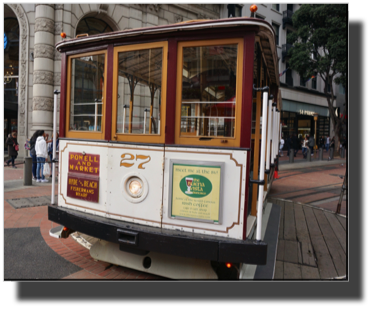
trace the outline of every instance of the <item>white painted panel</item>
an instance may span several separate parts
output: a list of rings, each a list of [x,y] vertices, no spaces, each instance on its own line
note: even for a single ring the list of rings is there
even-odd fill
[[[59,189],[59,206],[124,221],[159,227],[161,226],[162,185],[163,172],[162,168],[163,154],[163,148],[159,147],[137,146],[116,144],[83,142],[60,140],[60,149],[61,171]],[[75,152],[100,155],[99,192],[99,201],[98,203],[67,197],[67,186],[68,164],[69,152]],[[137,200],[130,197],[126,192],[125,183],[129,175],[139,176],[143,181],[146,189],[144,198],[138,198],[138,203],[130,202]],[[124,167],[126,163],[130,164],[130,167]],[[122,154],[126,154],[123,159]],[[138,168],[140,164],[142,168]]]
[[[115,144],[110,144],[108,164],[108,212],[110,217],[136,223],[157,227],[161,227],[161,218],[160,214],[162,202],[162,183],[163,171],[162,167],[164,147],[146,146],[139,146]],[[128,177],[137,176],[143,180],[144,188],[146,196],[142,200],[141,198],[133,199],[127,194],[125,185]],[[120,164],[131,164],[130,168]],[[136,200],[140,202],[134,203],[130,200]]]

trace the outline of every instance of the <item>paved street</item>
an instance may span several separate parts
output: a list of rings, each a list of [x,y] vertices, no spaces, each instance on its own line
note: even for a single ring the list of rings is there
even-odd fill
[[[270,202],[278,204],[283,208],[276,268],[276,279],[328,279],[346,274],[341,259],[336,270],[333,257],[335,250],[331,253],[329,248],[335,246],[339,247],[338,253],[340,258],[345,257],[345,247],[342,234],[345,229],[345,217],[339,218],[342,228],[338,227],[334,214],[342,185],[345,168],[344,160],[336,160],[332,163],[325,161],[322,167],[316,162],[306,164],[302,161],[289,165],[284,158],[280,163],[280,179],[275,180],[270,195]],[[58,225],[47,220],[47,207],[51,192],[51,183],[34,183],[31,187],[23,186],[23,164],[16,169],[4,167],[4,220],[5,236],[4,279],[11,279],[130,279],[162,279],[162,278],[100,261],[96,261],[90,256],[88,248],[73,237],[59,240],[49,236],[49,230]],[[300,222],[296,222],[301,218],[307,228],[312,223],[320,227],[320,221],[332,221],[334,228],[330,229],[323,224],[324,228],[318,235],[309,234],[308,245],[300,243],[299,228]],[[307,262],[304,252],[308,252],[307,247],[314,248],[313,242],[325,233],[334,235],[334,242],[316,246],[323,253],[314,250],[317,263]],[[332,260],[318,269],[318,256],[325,257],[330,255]],[[342,205],[341,214],[346,215],[346,201]],[[289,221],[294,221],[293,229],[289,229]],[[293,230],[294,234],[286,235]],[[338,232],[336,237],[336,227]]]

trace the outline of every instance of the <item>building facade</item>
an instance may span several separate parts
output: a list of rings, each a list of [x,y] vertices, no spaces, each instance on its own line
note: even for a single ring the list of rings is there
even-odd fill
[[[4,4],[4,140],[12,131],[17,131],[19,145],[23,147],[26,139],[31,137],[36,130],[44,130],[51,135],[53,128],[53,118],[54,90],[59,90],[61,81],[61,56],[55,49],[55,44],[62,40],[61,33],[66,33],[66,38],[73,38],[80,34],[92,34],[150,26],[178,23],[189,20],[204,19],[218,19],[221,14],[221,5],[215,4],[81,4],[11,4]],[[27,151],[20,148],[19,157],[25,156]]]
[[[230,16],[252,16],[265,20],[272,24],[277,36],[276,38],[279,61],[280,80],[282,100],[282,118],[284,140],[293,133],[302,135],[315,133],[314,113],[318,113],[317,130],[317,137],[333,134],[326,97],[323,92],[325,84],[319,77],[309,80],[303,80],[297,72],[290,70],[287,61],[287,54],[291,46],[285,42],[287,34],[293,31],[291,16],[300,6],[296,4],[258,4],[258,11],[253,16],[249,10],[250,5],[237,4],[233,5],[221,4],[15,4],[4,4],[4,140],[12,131],[17,131],[19,144],[23,147],[26,140],[37,130],[44,130],[51,135],[53,128],[53,92],[60,89],[61,79],[61,56],[55,49],[55,44],[62,40],[61,33],[66,33],[66,38],[73,38],[81,34],[94,34],[150,26],[178,23],[189,20],[226,18]],[[337,96],[336,106],[342,105],[344,101],[344,90],[337,87],[334,92]],[[27,152],[22,148],[19,153],[22,158]]]
[[[319,76],[305,81],[296,71],[292,71],[287,63],[288,55],[291,45],[287,43],[287,35],[295,30],[292,25],[292,15],[300,8],[300,4],[257,4],[258,10],[253,15],[250,11],[250,5],[237,4],[233,10],[237,15],[254,17],[265,20],[271,24],[275,30],[277,47],[279,60],[280,84],[282,103],[282,110],[281,115],[283,138],[286,139],[294,133],[298,136],[302,134],[303,138],[307,134],[314,135],[317,127],[317,139],[321,136],[330,136],[334,134],[329,111],[328,105],[324,91],[325,84]],[[334,103],[335,107],[343,106],[344,100],[344,89],[340,88],[334,84],[334,93],[337,99]],[[222,15],[226,17],[230,14],[227,6],[222,8]],[[318,119],[316,125],[313,116],[318,113]]]

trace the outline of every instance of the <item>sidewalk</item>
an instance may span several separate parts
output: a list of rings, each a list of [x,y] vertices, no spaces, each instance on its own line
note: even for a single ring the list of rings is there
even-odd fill
[[[18,165],[16,170],[11,167],[4,167],[4,230],[13,230],[11,234],[6,236],[13,241],[6,241],[6,256],[4,260],[4,279],[115,279],[119,280],[130,279],[136,280],[155,279],[160,280],[165,278],[159,277],[127,268],[114,265],[100,261],[95,261],[90,255],[89,250],[80,244],[72,237],[65,239],[57,239],[49,236],[49,230],[59,225],[48,220],[47,202],[42,206],[33,206],[33,201],[51,198],[51,178],[48,183],[37,183],[33,181],[32,186],[23,186],[23,165]],[[25,236],[34,236],[32,244],[38,242],[41,246],[26,253],[21,250],[7,249],[14,248]],[[13,277],[14,272],[24,276]],[[58,193],[58,186],[56,181],[55,193]],[[36,229],[40,231],[38,235],[34,234]],[[33,276],[36,272],[42,276]],[[52,252],[47,256],[47,250]],[[10,259],[6,257],[17,257]],[[18,255],[23,257],[18,259]],[[47,267],[46,262],[50,262]],[[17,265],[17,268],[11,267]],[[17,209],[12,204],[18,207]]]
[[[282,156],[279,157],[279,171],[283,170],[296,169],[321,166],[328,165],[334,165],[339,164],[346,163],[346,158],[335,157],[331,160],[329,160],[329,154],[325,151],[323,151],[323,160],[320,161],[318,157],[318,153],[311,157],[311,161],[307,161],[307,160],[303,158],[301,151],[299,151],[294,159],[294,163],[289,163],[289,156],[287,156],[287,151],[284,151]]]

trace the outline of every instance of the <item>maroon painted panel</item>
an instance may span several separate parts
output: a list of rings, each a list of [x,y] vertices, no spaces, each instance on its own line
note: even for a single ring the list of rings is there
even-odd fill
[[[177,65],[177,40],[172,39],[168,41],[168,60],[167,69],[168,67],[167,76],[167,88],[166,111],[166,118],[165,141],[166,144],[174,144],[175,138],[175,120],[176,98],[176,87]]]
[[[243,79],[242,86],[243,86],[242,93],[242,103],[241,126],[240,147],[246,148],[250,148],[251,144],[251,131],[252,109],[252,100],[253,78],[254,55],[255,39],[255,34],[251,34],[244,37]]]
[[[103,139],[110,141],[111,139],[112,133],[111,135],[112,129],[112,99],[113,77],[113,46],[112,44],[108,46],[107,51],[107,75],[106,96],[105,119],[105,138]]]
[[[65,137],[66,135],[66,106],[67,76],[67,56],[64,52],[61,57],[61,80],[60,101],[60,109],[59,136],[61,137]]]
[[[82,153],[73,152],[69,152],[69,170],[68,168],[69,173],[77,173],[85,175],[95,176],[99,177],[100,155],[91,154],[87,154],[83,155]]]
[[[246,185],[245,190],[245,199],[244,203],[245,207],[244,215],[243,228],[243,240],[247,239],[246,238],[247,224],[248,211],[249,195],[249,190],[250,180],[249,182],[250,176],[250,156],[251,152],[249,151],[247,151],[246,170],[246,182],[245,180]]]
[[[91,176],[78,175],[68,174],[67,191],[67,197],[69,197],[92,202],[99,202],[99,177]]]

